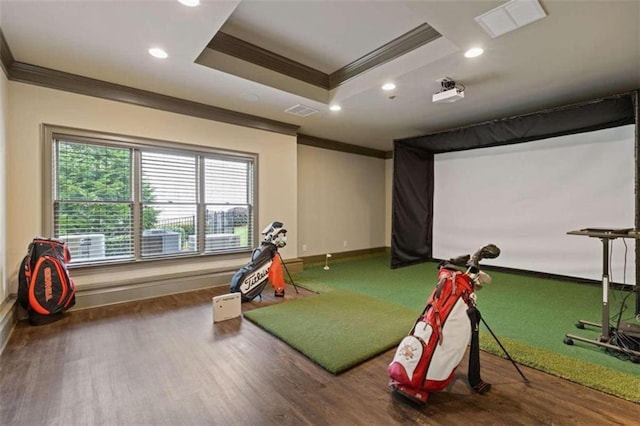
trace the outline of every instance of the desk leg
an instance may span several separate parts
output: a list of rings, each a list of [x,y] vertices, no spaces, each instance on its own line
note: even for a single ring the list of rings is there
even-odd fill
[[[602,286],[602,334],[600,337],[600,341],[605,342],[609,341],[610,334],[609,319],[608,291],[609,289],[609,239],[605,238],[601,239],[603,246],[603,263]]]
[[[601,328],[602,330],[601,334],[598,340],[601,342],[609,342],[610,338],[609,307],[608,301],[609,279],[609,238],[601,238],[603,246],[602,269],[602,295],[601,324],[599,324],[583,320],[579,320],[575,327],[583,329],[584,325],[588,325]]]

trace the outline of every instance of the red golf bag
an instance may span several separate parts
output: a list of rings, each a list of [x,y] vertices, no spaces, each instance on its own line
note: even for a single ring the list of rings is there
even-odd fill
[[[413,400],[424,403],[431,392],[442,391],[453,381],[456,369],[464,356],[467,348],[471,343],[469,361],[469,384],[477,393],[485,393],[491,386],[480,379],[479,348],[478,332],[480,315],[475,305],[475,287],[485,282],[490,282],[489,276],[478,269],[478,261],[482,258],[498,257],[499,250],[495,245],[484,246],[472,257],[467,256],[443,262],[439,265],[438,283],[427,301],[425,308],[414,324],[409,334],[400,342],[393,359],[387,369],[390,378],[389,385],[391,389]],[[460,269],[460,263],[467,263],[470,267],[465,271]]]

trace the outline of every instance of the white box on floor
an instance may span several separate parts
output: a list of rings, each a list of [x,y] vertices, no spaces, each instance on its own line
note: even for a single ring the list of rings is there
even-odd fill
[[[237,317],[241,315],[241,297],[240,293],[232,293],[218,296],[212,298],[213,316],[213,323],[226,320]]]

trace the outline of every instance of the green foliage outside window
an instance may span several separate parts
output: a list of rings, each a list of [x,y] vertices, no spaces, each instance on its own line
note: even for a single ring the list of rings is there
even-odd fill
[[[57,227],[56,234],[61,236],[98,233],[106,235],[107,255],[120,254],[115,252],[130,250],[132,231],[132,163],[131,149],[76,143],[60,142],[58,146],[57,194]],[[152,208],[145,208],[143,214],[143,229],[153,228],[156,223],[159,210]],[[143,202],[152,202],[154,198],[152,189],[147,185],[143,185],[142,192]]]

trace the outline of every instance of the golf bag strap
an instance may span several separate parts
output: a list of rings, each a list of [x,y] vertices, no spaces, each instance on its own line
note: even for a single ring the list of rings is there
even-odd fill
[[[491,385],[483,381],[480,374],[480,359],[479,336],[479,326],[481,315],[475,305],[471,305],[467,311],[471,324],[471,330],[472,330],[470,347],[468,373],[468,378],[469,384],[476,393],[483,394],[490,390]]]
[[[442,277],[444,278],[440,278],[440,279],[436,286],[433,290],[426,302],[427,307],[433,304],[434,300],[439,296],[439,291],[443,284],[446,280],[446,278]],[[423,313],[423,314],[426,313],[426,308]]]
[[[445,277],[441,277],[435,288],[427,301],[427,308],[432,307],[434,314],[434,321],[435,321],[432,325],[434,329],[438,336],[438,344],[442,345],[442,323],[440,311],[439,306],[439,301],[442,291],[443,286],[446,281],[450,279],[452,280],[452,285],[455,285],[456,272],[453,276]],[[427,316],[428,308],[423,313],[424,322],[427,320],[426,314]]]

